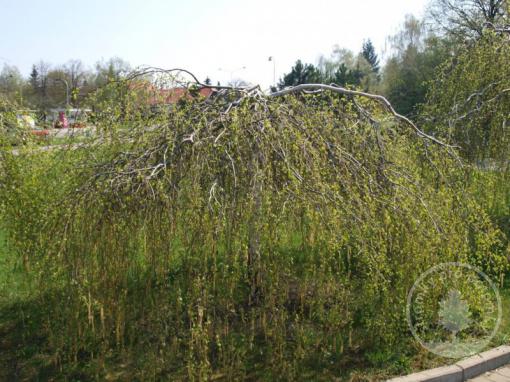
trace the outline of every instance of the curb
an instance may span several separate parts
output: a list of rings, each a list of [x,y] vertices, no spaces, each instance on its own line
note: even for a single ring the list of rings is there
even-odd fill
[[[462,382],[503,366],[510,363],[510,346],[504,345],[476,355],[460,361],[453,365],[436,368],[405,376],[394,378],[386,382]]]

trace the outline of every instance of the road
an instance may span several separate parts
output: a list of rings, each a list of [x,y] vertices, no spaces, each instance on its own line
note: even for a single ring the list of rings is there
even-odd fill
[[[94,134],[96,129],[95,126],[87,126],[89,127],[77,128],[71,128],[51,129],[50,132],[50,136],[58,138],[64,138],[70,136],[76,136]]]

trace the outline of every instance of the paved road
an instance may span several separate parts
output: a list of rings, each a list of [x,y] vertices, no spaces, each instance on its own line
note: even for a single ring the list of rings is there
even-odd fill
[[[510,380],[510,365],[506,366],[496,370],[494,370],[485,374],[470,380],[468,381],[475,382],[509,382]]]
[[[86,126],[88,127],[78,128],[68,128],[50,129],[50,135],[54,137],[63,138],[70,136],[74,136],[87,135],[94,134],[96,130],[96,126]]]

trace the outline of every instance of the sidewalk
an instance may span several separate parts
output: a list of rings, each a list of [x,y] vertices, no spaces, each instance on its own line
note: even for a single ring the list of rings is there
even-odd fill
[[[475,382],[506,382],[510,381],[510,365],[501,368],[487,373],[470,380],[468,381]]]

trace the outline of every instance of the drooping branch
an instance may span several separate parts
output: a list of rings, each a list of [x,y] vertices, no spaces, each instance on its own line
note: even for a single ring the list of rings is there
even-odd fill
[[[437,144],[448,147],[456,147],[447,144],[430,135],[427,134],[421,130],[408,118],[396,112],[390,102],[384,97],[380,95],[339,87],[335,85],[315,84],[303,84],[287,88],[270,94],[271,97],[283,96],[290,94],[308,91],[326,90],[345,95],[352,96],[362,97],[374,100],[380,103],[396,118],[404,122],[413,128],[417,134],[421,137],[428,139]]]
[[[412,128],[419,137],[427,139],[436,144],[451,149],[459,146],[450,145],[422,131],[415,123],[405,116],[398,113],[384,96],[379,95],[356,90],[347,89],[334,84],[303,84],[287,88],[271,93],[268,95],[263,93],[259,85],[245,87],[227,86],[220,86],[204,84],[198,80],[197,76],[188,70],[180,68],[165,69],[154,67],[146,67],[139,69],[123,80],[131,81],[137,78],[154,76],[159,75],[167,75],[171,76],[172,81],[179,84],[184,87],[188,87],[193,86],[201,88],[209,88],[217,91],[215,98],[223,98],[223,96],[229,96],[231,92],[236,92],[237,94],[234,100],[230,97],[227,108],[223,113],[227,115],[231,108],[239,105],[243,99],[255,97],[260,100],[267,98],[272,98],[300,92],[307,94],[328,91],[339,94],[356,97],[364,97],[375,101],[379,103],[391,114],[396,118]],[[177,78],[181,72],[191,77],[191,81],[185,81]]]
[[[186,69],[180,68],[165,69],[154,67],[144,67],[139,69],[125,79],[132,80],[144,76],[158,74],[163,74],[170,75],[174,73],[178,76],[179,74],[183,73],[190,76],[193,80],[193,85],[205,88],[232,90],[243,91],[248,91],[253,90],[259,88],[259,86],[251,86],[241,87],[218,85],[210,85],[200,82],[194,73]]]
[[[493,23],[489,22],[488,22],[484,24],[487,29],[490,29],[499,34],[509,34],[510,36],[510,25],[494,25]]]

